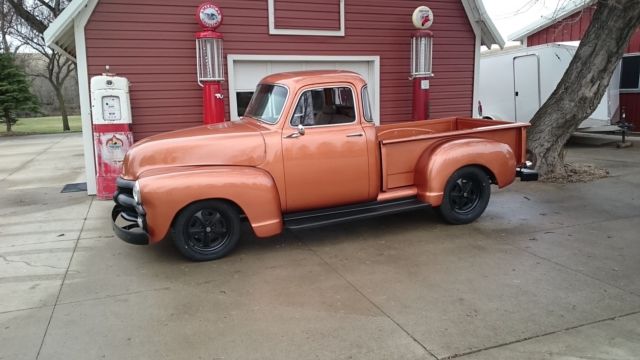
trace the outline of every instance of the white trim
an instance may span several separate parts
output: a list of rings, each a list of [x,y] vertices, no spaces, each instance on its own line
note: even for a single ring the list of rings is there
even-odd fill
[[[317,56],[295,55],[241,55],[227,54],[227,59],[229,102],[230,112],[230,120],[238,120],[236,95],[235,84],[234,63],[237,61],[259,61],[282,62],[369,62],[370,70],[373,74],[374,84],[369,84],[370,89],[375,93],[370,94],[374,103],[372,107],[374,123],[380,125],[380,56]]]
[[[505,42],[500,33],[495,26],[489,15],[487,13],[481,0],[461,0],[463,6],[475,34],[481,36],[481,45],[485,45],[490,49],[493,44],[497,44],[500,48],[504,48]]]
[[[87,6],[75,17],[74,26],[74,32],[76,52],[77,72],[82,126],[82,130],[87,190],[88,195],[95,195],[97,190],[96,181],[96,169],[94,157],[94,143],[92,127],[89,82],[85,37],[85,27],[94,9],[99,0],[88,0]]]
[[[43,35],[46,45],[50,47],[67,29],[74,25],[77,16],[86,9],[85,7],[91,0],[73,0],[65,9],[49,26],[45,31]],[[96,4],[88,6],[93,10]]]
[[[550,14],[546,16],[541,16],[540,20],[537,21],[516,32],[509,35],[507,40],[516,41],[521,41],[525,38],[542,30],[572,15],[589,7],[595,3],[595,0],[582,0],[584,1],[571,3],[564,8],[557,10],[558,13],[562,11],[562,14],[554,16]]]
[[[473,30],[476,37],[475,42],[474,67],[473,85],[472,102],[472,117],[480,117],[478,110],[479,91],[480,77],[480,64],[481,56],[482,36],[482,32],[478,23],[474,21],[470,21]],[[467,10],[467,4],[463,1],[463,5]]]
[[[77,62],[76,58],[60,47],[56,44],[54,43],[52,43],[47,46],[52,49],[73,61],[73,62]]]
[[[479,91],[480,75],[481,43],[481,36],[477,33],[475,42],[476,50],[475,48],[474,69],[474,79],[472,101],[472,117],[478,118],[480,115],[478,111]]]
[[[320,30],[298,29],[293,29],[275,28],[275,9],[274,0],[268,0],[268,12],[269,34],[272,35],[291,35],[314,36],[339,36],[341,37],[345,36],[345,15],[344,0],[340,0],[340,30]]]

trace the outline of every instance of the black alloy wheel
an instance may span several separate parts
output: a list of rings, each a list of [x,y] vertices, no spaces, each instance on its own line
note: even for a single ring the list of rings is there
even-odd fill
[[[183,254],[188,258],[195,261],[205,261],[217,259],[225,256],[235,248],[240,236],[239,212],[230,204],[219,200],[208,200],[191,204],[181,211],[173,225],[174,243]]]
[[[490,197],[490,178],[483,169],[475,166],[468,166],[457,170],[448,180],[444,190],[443,202],[437,210],[444,220],[453,224],[466,224],[474,221],[481,216],[488,204]]]

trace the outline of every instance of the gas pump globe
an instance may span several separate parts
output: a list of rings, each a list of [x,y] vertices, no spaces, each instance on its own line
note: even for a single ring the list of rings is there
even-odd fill
[[[201,32],[196,33],[196,58],[198,83],[203,89],[203,124],[210,124],[224,121],[224,104],[221,83],[224,79],[223,64],[223,36],[214,30],[222,23],[222,12],[217,6],[209,2],[204,2],[198,8],[196,14],[196,19],[202,28]]]
[[[411,37],[411,78],[413,82],[413,116],[414,120],[424,120],[429,118],[429,77],[433,76],[432,67],[433,33],[427,29],[433,24],[434,17],[431,9],[425,6],[420,6],[413,11],[412,20],[414,25],[418,30],[413,33]]]
[[[412,58],[411,65],[411,73],[412,77],[428,77],[433,76],[432,71],[432,48],[433,32],[426,30],[421,31],[417,31],[412,35],[411,42],[411,54]]]

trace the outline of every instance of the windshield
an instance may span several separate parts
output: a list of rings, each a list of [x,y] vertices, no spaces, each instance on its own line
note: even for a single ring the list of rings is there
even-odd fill
[[[246,110],[244,115],[271,124],[275,124],[280,117],[287,97],[288,91],[284,86],[265,84],[259,84]]]

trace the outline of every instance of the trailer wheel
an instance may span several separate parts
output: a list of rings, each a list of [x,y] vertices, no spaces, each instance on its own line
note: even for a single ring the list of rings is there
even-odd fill
[[[221,258],[229,254],[237,245],[240,235],[240,224],[238,211],[228,203],[220,200],[206,200],[189,205],[181,211],[174,222],[173,231],[173,239],[176,246],[184,256],[193,261],[207,261]]]
[[[452,224],[467,224],[472,222],[479,218],[485,210],[489,201],[491,192],[489,175],[481,168],[474,166],[467,166],[459,169],[451,175],[446,184],[444,191],[443,203],[436,210],[444,220]]]

